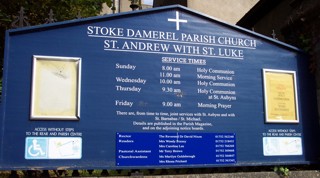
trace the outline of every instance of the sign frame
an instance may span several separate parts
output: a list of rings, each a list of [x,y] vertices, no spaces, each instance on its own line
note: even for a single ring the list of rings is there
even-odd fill
[[[66,169],[122,169],[232,167],[266,165],[283,164],[309,164],[318,163],[320,143],[312,141],[320,135],[317,117],[315,77],[308,70],[308,56],[297,48],[246,30],[219,21],[181,6],[171,6],[153,9],[57,23],[25,28],[8,30],[6,43],[3,86],[2,118],[0,170],[24,169],[55,170],[62,167]],[[290,102],[281,100],[269,101],[269,109],[280,108],[277,103],[284,103],[285,108],[294,111],[292,103],[294,97],[299,105],[299,123],[282,123],[266,122],[263,69],[273,70],[265,75],[275,81],[271,86],[283,83],[288,91],[294,88],[297,94],[282,95],[282,99],[289,98]],[[35,102],[38,98],[46,100],[61,91],[63,97],[74,96],[72,102],[76,108],[67,116],[48,111],[56,110],[45,104],[47,113],[41,115]],[[75,82],[76,87],[58,87],[52,82],[65,83],[59,80],[59,70],[53,64],[71,63],[69,67],[74,69],[74,75],[68,74]],[[45,92],[44,99],[36,92],[39,81],[43,83],[39,88]],[[178,32],[177,24],[167,19],[187,20],[187,23],[180,23]],[[290,71],[295,71],[297,87],[293,87],[293,75]],[[281,90],[275,90],[270,92],[275,99]],[[60,93],[58,100],[63,102],[71,100],[62,98]],[[276,110],[280,113],[294,115],[290,112]],[[78,140],[77,144],[64,144]],[[279,73],[271,74],[279,70],[286,70]],[[160,22],[153,26],[154,21]],[[280,82],[275,80],[280,76]]]
[[[32,84],[31,103],[30,120],[80,120],[80,99],[81,77],[81,57],[67,57],[49,56],[33,55],[33,69]],[[43,79],[43,75],[47,75],[47,79]],[[55,111],[50,109],[54,105]],[[65,108],[70,108],[66,111]],[[41,109],[44,112],[40,112]],[[51,94],[48,96],[49,92]]]
[[[265,104],[264,102],[265,110],[265,122],[268,123],[299,123],[299,110],[298,101],[297,90],[296,73],[295,71],[285,70],[265,69],[263,69],[263,76],[264,92],[264,96]],[[278,75],[278,80],[280,80],[282,74],[282,77],[286,77],[283,75],[288,75],[292,76],[292,81],[289,82],[292,84],[292,88],[288,88],[291,90],[292,95],[288,97],[294,100],[292,101],[294,106],[288,109],[294,111],[294,115],[293,118],[289,119],[282,119],[272,118],[269,113],[273,106],[271,106],[271,102],[269,96],[271,95],[270,91],[271,85],[269,81],[268,83],[268,79],[272,76],[268,76],[268,73],[275,75]],[[284,82],[283,78],[282,81],[277,81],[280,82]],[[282,117],[284,116],[280,116],[278,117]],[[281,98],[284,99],[286,98]],[[272,108],[275,109],[277,108]]]

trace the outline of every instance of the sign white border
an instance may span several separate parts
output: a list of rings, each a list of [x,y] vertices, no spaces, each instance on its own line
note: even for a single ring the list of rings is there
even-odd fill
[[[303,155],[302,138],[300,137],[263,137],[263,152],[264,156],[286,156]]]

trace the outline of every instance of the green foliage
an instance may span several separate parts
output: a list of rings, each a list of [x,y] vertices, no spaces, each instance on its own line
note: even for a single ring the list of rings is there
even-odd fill
[[[275,166],[274,168],[274,172],[275,172],[280,176],[284,177],[288,177],[289,175],[290,170],[286,167],[280,166],[281,167]]]
[[[112,0],[0,0],[0,78],[2,78],[2,65],[3,61],[4,49],[5,31],[11,28],[11,24],[16,18],[19,14],[20,8],[24,7],[25,15],[30,25],[37,25],[44,24],[49,16],[50,9],[52,9],[54,14],[54,19],[57,21],[61,21],[75,19],[80,11],[82,17],[88,17],[97,15],[101,12],[102,8],[102,3],[106,3],[110,8],[112,5]]]
[[[310,37],[306,37],[306,35],[302,34],[299,36],[300,45],[299,45],[304,51],[309,52],[310,52],[311,48],[312,50],[311,44],[312,42]]]
[[[110,8],[112,4],[112,0],[36,0],[38,1],[30,0],[5,0],[0,2],[0,9],[3,9],[2,13],[12,17],[18,14],[20,7],[24,7],[26,15],[30,24],[35,25],[43,24],[48,16],[50,9],[52,9],[55,15],[55,18],[59,21],[68,20],[76,18],[78,12],[81,12],[82,17],[87,17],[94,16],[98,15],[102,8],[102,3],[106,3]]]
[[[10,22],[12,20],[7,16],[9,15],[5,14],[0,8],[0,26],[4,25]]]

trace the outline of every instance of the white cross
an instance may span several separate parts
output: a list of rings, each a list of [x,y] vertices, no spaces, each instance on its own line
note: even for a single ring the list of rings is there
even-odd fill
[[[180,23],[187,23],[187,20],[185,20],[179,19],[179,13],[180,12],[176,11],[176,17],[177,18],[173,19],[168,18],[168,21],[171,22],[176,22],[176,30],[179,30],[180,28],[179,22]]]

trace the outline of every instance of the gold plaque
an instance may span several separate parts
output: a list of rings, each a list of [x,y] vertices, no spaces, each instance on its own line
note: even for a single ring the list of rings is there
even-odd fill
[[[80,58],[68,57],[37,56],[33,56],[33,77],[32,90],[31,113],[31,119],[36,120],[78,120],[80,117],[79,111],[80,101],[80,72],[81,62]]]
[[[298,107],[296,89],[296,82],[295,71],[273,70],[267,69],[263,69],[264,79],[264,83],[265,103],[265,107],[266,123],[298,123],[299,121]]]

